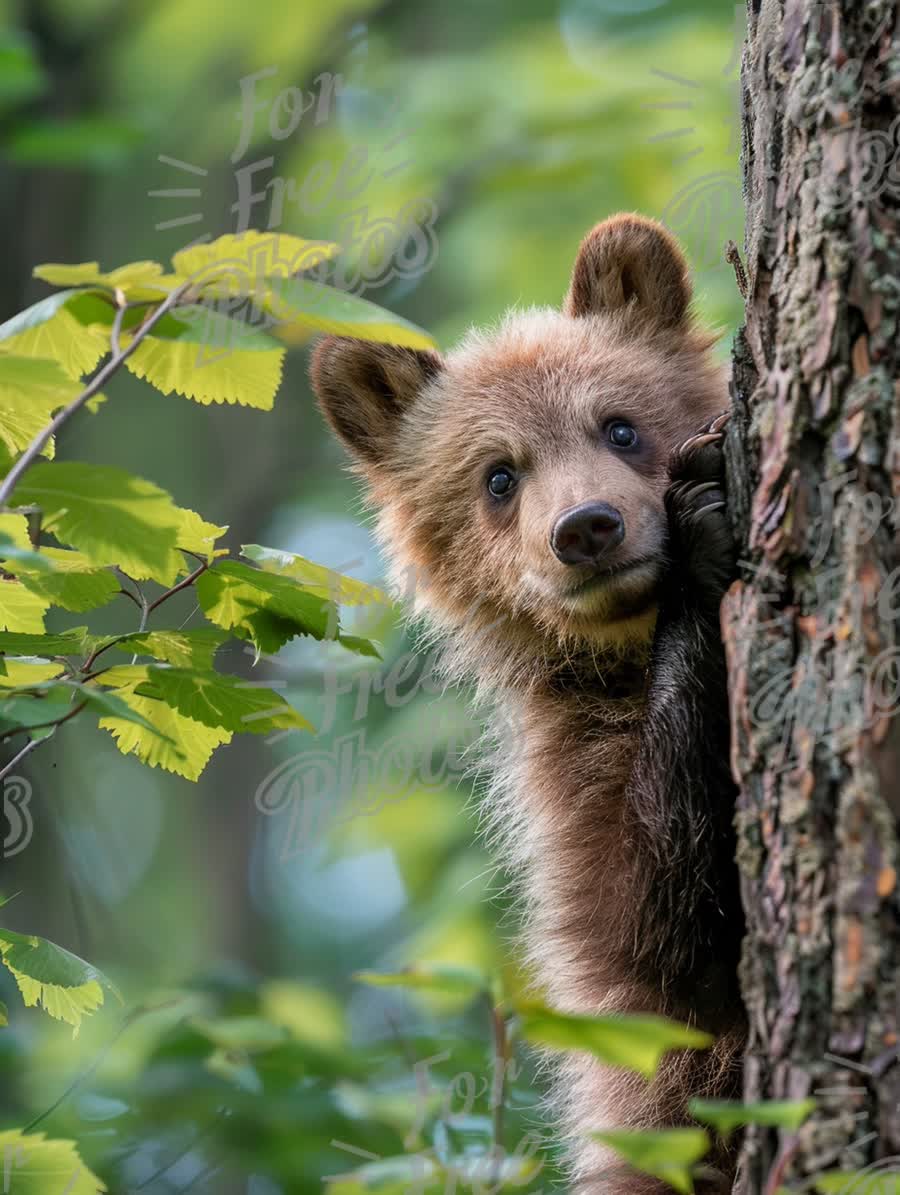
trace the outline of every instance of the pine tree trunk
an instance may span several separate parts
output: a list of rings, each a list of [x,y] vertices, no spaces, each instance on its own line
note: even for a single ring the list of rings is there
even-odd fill
[[[736,341],[734,368],[735,415],[727,442],[730,502],[743,552],[741,578],[727,594],[722,615],[731,678],[732,766],[741,790],[738,809],[739,861],[748,927],[741,975],[751,1028],[745,1093],[748,1100],[816,1097],[819,1109],[799,1132],[754,1128],[745,1137],[738,1191],[760,1195],[834,1169],[900,1168],[898,843],[900,803],[900,666],[896,630],[900,606],[900,555],[896,533],[900,495],[900,241],[897,234],[900,205],[900,5],[872,0],[751,0],[743,70],[747,292],[746,325]]]

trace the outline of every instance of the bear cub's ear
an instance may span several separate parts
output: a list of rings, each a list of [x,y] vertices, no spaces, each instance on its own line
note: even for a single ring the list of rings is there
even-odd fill
[[[674,237],[658,222],[638,215],[622,213],[597,224],[584,239],[578,252],[564,309],[569,316],[578,317],[628,308],[662,327],[675,327],[688,322],[692,292],[688,264]]]
[[[316,346],[309,366],[312,386],[324,415],[338,436],[360,461],[372,465],[382,463],[389,450],[400,417],[427,383],[441,371],[442,363],[438,353],[327,335]]]

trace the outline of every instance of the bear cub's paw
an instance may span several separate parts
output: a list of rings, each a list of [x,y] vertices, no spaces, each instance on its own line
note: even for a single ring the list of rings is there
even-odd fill
[[[670,485],[665,497],[670,539],[671,576],[682,596],[709,613],[717,613],[718,606],[735,573],[735,547],[725,508],[726,503],[723,449],[724,430],[730,414],[725,412],[712,421],[706,428],[683,443],[673,454],[669,464]]]

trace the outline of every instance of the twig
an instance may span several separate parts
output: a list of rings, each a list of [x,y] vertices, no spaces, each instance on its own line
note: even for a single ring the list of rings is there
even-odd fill
[[[0,780],[3,780],[15,767],[22,760],[40,745],[55,734],[56,728],[54,727],[50,734],[39,739],[30,740],[13,758],[13,759],[0,770]],[[21,728],[24,729],[34,729],[32,728]]]
[[[188,587],[194,583],[198,577],[204,573],[210,566],[208,562],[204,561],[196,570],[177,584],[165,592],[147,606],[146,616],[150,613],[176,593]],[[145,630],[146,615],[142,621],[141,630]]]
[[[0,485],[0,507],[7,505],[13,491],[19,480],[40,455],[52,436],[97,393],[104,384],[119,368],[163,316],[176,305],[189,284],[185,284],[173,291],[163,300],[146,321],[136,332],[128,346],[112,356],[80,394],[67,406],[60,410],[48,426],[38,433]],[[119,308],[116,316],[124,309]]]
[[[128,306],[126,303],[122,302],[117,307],[112,326],[110,337],[111,349],[114,357],[121,357],[121,352],[120,337],[123,319]],[[117,292],[117,301],[121,292]]]

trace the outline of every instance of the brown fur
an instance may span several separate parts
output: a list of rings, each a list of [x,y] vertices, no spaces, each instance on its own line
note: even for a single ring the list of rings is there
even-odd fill
[[[692,529],[705,500],[689,485],[698,454],[677,457],[678,448],[726,406],[726,384],[709,351],[715,338],[694,325],[686,263],[671,235],[652,221],[625,214],[599,224],[581,245],[563,312],[542,309],[510,314],[492,333],[474,332],[447,357],[328,337],[313,356],[312,382],[329,423],[352,451],[379,514],[379,531],[400,582],[414,569],[417,606],[444,636],[450,671],[473,679],[500,712],[491,823],[502,851],[522,877],[528,903],[528,948],[555,1006],[574,1011],[652,1011],[705,1027],[721,1036],[715,1051],[672,1056],[651,1086],[576,1054],[563,1063],[560,1082],[565,1120],[574,1140],[574,1173],[584,1191],[637,1192],[652,1188],[583,1136],[589,1129],[684,1123],[687,1095],[731,1092],[742,1029],[733,972],[740,929],[731,859],[729,790],[722,733],[721,648],[715,630],[715,608],[725,566],[718,561],[704,579],[702,537]],[[594,500],[612,504],[624,519],[625,538],[603,565],[612,569],[586,592],[572,592],[596,570],[562,563],[549,546],[559,513]],[[520,481],[513,497],[498,503],[487,494],[486,479],[498,464],[513,465]],[[639,449],[622,454],[604,436],[612,418],[627,418],[640,433]]]

